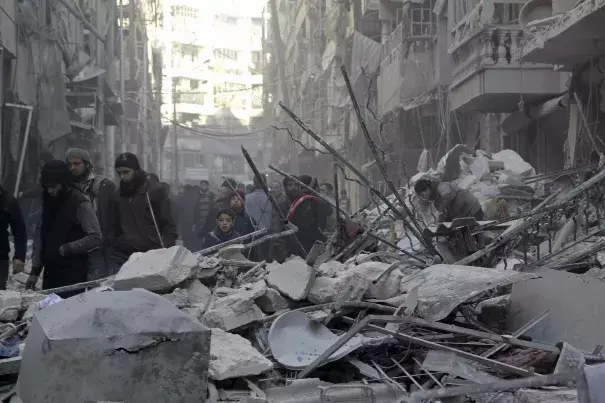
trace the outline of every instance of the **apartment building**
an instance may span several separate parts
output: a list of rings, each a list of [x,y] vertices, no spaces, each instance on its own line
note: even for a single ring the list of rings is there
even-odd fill
[[[163,29],[163,99],[161,110],[165,124],[171,125],[174,120],[178,125],[208,130],[214,133],[235,134],[250,131],[263,112],[262,13],[262,4],[257,1],[231,0],[219,2],[184,0],[166,0],[164,4]],[[213,169],[201,162],[209,159],[203,157],[204,140],[203,135],[198,135],[198,145],[188,143],[182,151],[183,155],[178,162],[181,173],[190,179],[198,180]],[[164,175],[174,180],[173,157],[174,131],[169,127],[164,152]],[[203,174],[191,176],[191,169],[202,170]],[[187,157],[192,153],[198,153],[196,158]]]

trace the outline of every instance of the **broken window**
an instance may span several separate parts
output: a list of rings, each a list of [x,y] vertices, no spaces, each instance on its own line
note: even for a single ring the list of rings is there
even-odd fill
[[[410,35],[413,37],[429,37],[435,34],[436,28],[435,20],[432,13],[433,4],[433,0],[428,0],[421,4],[415,3],[411,3],[411,28]]]

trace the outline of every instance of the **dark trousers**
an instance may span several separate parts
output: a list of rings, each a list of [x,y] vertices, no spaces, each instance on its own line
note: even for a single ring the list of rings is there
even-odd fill
[[[7,260],[5,261],[0,261],[0,290],[6,290],[6,288],[9,272],[9,261]]]

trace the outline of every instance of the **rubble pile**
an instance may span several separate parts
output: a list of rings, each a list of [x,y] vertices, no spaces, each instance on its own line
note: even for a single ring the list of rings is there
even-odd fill
[[[209,258],[179,246],[133,255],[115,277],[93,284],[81,284],[90,291],[65,300],[52,293],[0,291],[0,355],[0,375],[9,376],[8,396],[17,393],[24,403],[50,401],[98,401],[261,402],[425,402],[452,397],[474,402],[593,402],[583,398],[592,384],[599,384],[605,358],[601,351],[605,334],[599,307],[605,305],[605,273],[597,258],[605,243],[588,235],[600,234],[599,208],[582,201],[587,213],[583,222],[563,204],[565,213],[553,216],[547,229],[537,228],[529,240],[519,243],[514,236],[525,226],[538,227],[532,216],[484,231],[484,247],[472,250],[459,261],[449,261],[444,249],[431,253],[404,229],[403,222],[385,214],[386,205],[366,212],[366,229],[393,241],[397,248],[353,249],[350,257],[313,259],[292,257],[281,263],[257,263],[246,260],[239,245],[228,246]],[[483,197],[482,204],[488,206],[490,197],[533,197],[548,181],[536,178],[533,168],[508,149],[492,155],[458,146],[442,159],[436,170],[422,175],[442,175]],[[451,234],[468,223],[425,229],[439,246],[438,237],[461,241]],[[538,215],[534,200],[519,210]],[[587,195],[574,187],[560,193]],[[561,261],[573,265],[575,272],[560,268]],[[487,227],[472,220],[472,229]],[[403,197],[414,208],[414,198]],[[71,383],[81,385],[76,389],[64,386]]]

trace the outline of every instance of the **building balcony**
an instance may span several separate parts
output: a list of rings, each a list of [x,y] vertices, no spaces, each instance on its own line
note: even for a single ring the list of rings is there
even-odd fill
[[[435,85],[435,80],[432,61],[434,48],[433,44],[436,39],[432,36],[413,36],[409,35],[410,26],[404,22],[400,24],[382,46],[381,54],[380,73],[377,84],[378,92],[378,108],[381,115],[399,108],[408,109],[408,106],[413,104],[415,99],[424,95],[432,90]]]
[[[605,29],[603,25],[605,18],[605,0],[583,1],[566,13],[551,17],[546,22],[536,21],[529,21],[528,26],[533,25],[531,29],[536,31],[531,34],[522,50],[524,54],[524,61],[533,62],[549,63],[560,66],[566,70],[572,70],[576,65],[599,57],[605,54]]]
[[[452,110],[508,113],[517,110],[522,99],[525,104],[536,103],[555,96],[565,91],[565,85],[568,75],[554,70],[551,64],[530,63],[520,60],[521,47],[525,40],[523,31],[516,22],[522,0],[508,3],[490,1],[484,4],[483,15],[477,15],[474,10],[450,32],[453,42],[448,51],[453,57],[452,83],[450,89],[450,103]],[[503,16],[502,9],[516,10]]]

